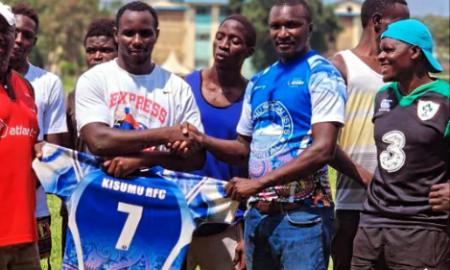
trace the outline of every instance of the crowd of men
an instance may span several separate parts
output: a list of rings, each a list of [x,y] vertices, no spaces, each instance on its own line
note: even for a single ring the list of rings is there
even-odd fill
[[[196,71],[182,78],[167,71],[150,60],[160,31],[157,13],[151,6],[139,1],[129,3],[120,8],[115,19],[96,19],[89,27],[84,42],[88,70],[80,76],[75,89],[65,98],[61,81],[56,75],[32,65],[27,58],[36,44],[39,25],[38,14],[28,5],[8,6],[0,3],[0,233],[0,270],[40,269],[39,259],[48,258],[51,250],[50,216],[44,193],[31,168],[32,159],[41,155],[38,142],[45,141],[102,157],[105,171],[114,176],[123,178],[140,169],[156,166],[230,181],[225,188],[228,196],[247,205],[244,219],[227,226],[218,226],[207,234],[195,233],[185,263],[187,269],[217,270],[242,269],[266,270],[327,269],[331,255],[335,269],[450,269],[450,85],[429,75],[443,70],[434,57],[432,36],[425,25],[410,18],[406,0],[365,0],[361,11],[362,37],[355,48],[339,52],[327,60],[311,48],[310,41],[313,30],[312,13],[306,0],[277,0],[270,11],[268,30],[279,61],[247,80],[241,73],[244,61],[254,53],[256,42],[256,30],[246,17],[237,14],[228,16],[220,25],[213,42],[214,63],[211,67]],[[335,201],[332,197],[328,176],[329,165],[338,171]],[[67,226],[67,214],[63,205],[63,236]]]

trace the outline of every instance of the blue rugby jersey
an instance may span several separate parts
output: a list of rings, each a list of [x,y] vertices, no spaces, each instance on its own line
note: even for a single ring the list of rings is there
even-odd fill
[[[206,222],[216,222],[229,223],[233,221],[238,203],[226,198],[223,187],[226,182],[204,177],[170,171],[157,167],[150,170],[142,176],[120,179],[109,176],[101,170],[101,161],[92,156],[67,149],[54,145],[46,144],[43,149],[44,156],[41,161],[37,160],[33,161],[33,167],[46,192],[58,195],[65,201],[69,212],[69,226],[62,270],[78,270],[97,269],[101,270],[126,269],[152,270],[161,269],[180,269],[182,265],[194,229],[199,225]]]
[[[252,137],[249,165],[249,177],[256,179],[288,163],[295,158],[313,143],[312,126],[317,123],[330,122],[344,123],[345,117],[345,105],[347,94],[345,83],[337,69],[328,61],[314,51],[310,52],[296,60],[283,64],[279,61],[258,74],[252,78],[247,88],[244,100],[243,111],[237,129],[238,134]],[[252,200],[286,202],[303,201],[306,205],[323,207],[332,205],[331,191],[329,187],[327,166],[325,166],[308,177],[294,181],[288,184],[271,187],[256,195]]]

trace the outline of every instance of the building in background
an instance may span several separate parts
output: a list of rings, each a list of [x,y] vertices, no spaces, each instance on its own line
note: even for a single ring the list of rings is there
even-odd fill
[[[184,70],[192,71],[196,69],[206,68],[212,65],[213,61],[212,48],[212,44],[219,26],[225,17],[229,15],[228,6],[228,0],[186,0],[182,1],[178,0],[147,0],[146,2],[156,9],[159,17],[160,36],[154,50],[153,57],[153,61],[160,65],[170,63],[169,67],[177,66],[177,71]],[[252,76],[254,72],[252,68],[250,59],[247,59],[243,68],[243,74],[248,77]],[[170,71],[175,72],[169,69],[167,65],[166,66]],[[170,55],[172,51],[174,55]]]
[[[181,71],[191,71],[198,69],[206,68],[212,65],[213,61],[212,50],[212,44],[219,26],[225,17],[229,15],[228,4],[228,0],[147,0],[146,2],[155,8],[159,17],[160,30],[160,35],[153,54],[153,60],[160,65],[166,63],[166,68],[173,72],[178,73]],[[362,6],[362,2],[355,0],[345,0],[333,4],[335,13],[342,28],[342,32],[329,44],[328,56],[336,52],[355,47],[358,42],[362,32],[362,26],[360,20],[360,15]],[[247,59],[243,67],[243,74],[248,78],[256,72],[252,67],[250,59]],[[177,70],[171,70],[173,66]]]
[[[161,67],[169,71],[178,75],[183,76],[190,73],[192,70],[189,69],[182,65],[178,59],[174,50],[172,50],[167,58],[164,63],[161,64]]]
[[[329,49],[332,53],[355,47],[358,43],[362,33],[362,27],[360,17],[362,5],[362,2],[354,0],[348,0],[344,1],[341,1],[333,4],[335,13],[342,28],[342,31],[338,35],[335,40],[333,44],[330,44]]]
[[[229,13],[227,8],[228,0],[185,0],[184,2],[189,8],[187,15],[187,27],[188,29],[186,33],[187,38],[186,47],[190,49],[191,54],[186,57],[183,64],[189,68],[196,69],[209,67],[213,63],[212,52],[212,43],[216,32],[220,24]]]
[[[186,57],[187,52],[185,48],[187,27],[186,22],[186,14],[189,8],[185,5],[167,0],[147,0],[146,2],[155,9],[158,15],[159,21],[160,34],[152,56],[154,61],[160,65],[166,61],[171,53],[173,52],[176,60],[183,62]]]

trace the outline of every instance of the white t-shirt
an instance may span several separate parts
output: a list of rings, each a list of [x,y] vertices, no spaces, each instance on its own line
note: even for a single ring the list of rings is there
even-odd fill
[[[35,101],[38,111],[38,123],[40,130],[38,137],[38,140],[43,140],[45,134],[54,134],[67,132],[64,92],[61,80],[54,74],[30,64],[28,71],[24,76],[33,86],[35,94]],[[37,190],[36,213],[36,217],[41,217],[50,215],[46,200],[46,196],[41,186]]]
[[[124,121],[135,129],[146,129],[166,127],[188,122],[203,131],[200,114],[190,86],[181,78],[163,69],[157,65],[150,74],[142,75],[132,75],[117,65],[117,59],[96,66],[83,74],[77,82],[75,104],[78,133],[84,125],[95,122],[105,123],[112,127],[123,124]]]

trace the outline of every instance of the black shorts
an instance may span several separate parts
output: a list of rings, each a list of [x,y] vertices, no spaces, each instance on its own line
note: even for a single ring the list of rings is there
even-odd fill
[[[41,259],[49,258],[50,256],[51,251],[52,247],[51,230],[50,225],[51,227],[51,216],[45,216],[47,217],[43,217],[37,218],[38,240],[38,246],[40,258]]]
[[[410,228],[412,229],[390,228],[374,228],[360,227],[355,238],[354,243],[353,255],[351,270],[375,269],[375,264],[384,259],[389,269],[402,270],[423,269],[432,270],[450,270],[450,238],[447,232]]]

